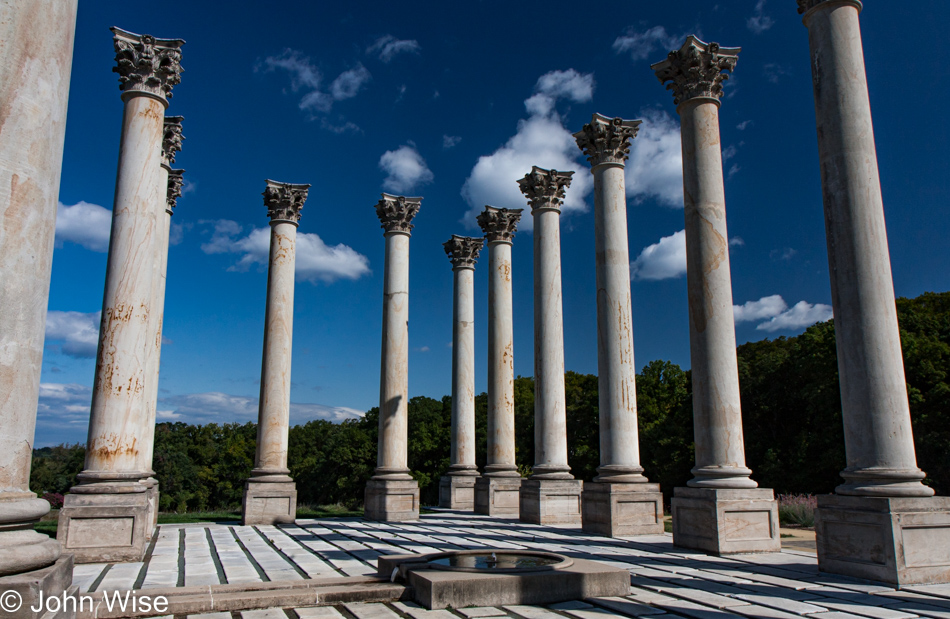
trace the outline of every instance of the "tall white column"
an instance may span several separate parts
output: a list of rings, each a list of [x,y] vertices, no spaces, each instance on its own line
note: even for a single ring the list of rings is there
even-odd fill
[[[453,266],[454,287],[453,318],[451,440],[450,465],[448,472],[440,481],[440,507],[473,511],[475,502],[474,489],[478,473],[475,461],[475,392],[474,367],[474,267],[484,242],[481,238],[463,237],[454,235],[443,246]]]
[[[932,497],[934,491],[920,482],[926,475],[917,466],[898,324],[859,20],[862,3],[856,0],[799,0],[798,5],[808,32],[818,136],[819,154],[847,463],[841,474],[845,483],[837,487],[834,495],[820,497],[816,521],[819,563],[822,570],[899,584],[949,581],[950,575],[945,549],[950,540],[950,497]],[[849,525],[870,511],[877,527]],[[876,548],[886,548],[884,562],[868,556]],[[927,536],[913,535],[918,530],[927,530]],[[926,529],[904,529],[905,524]]]
[[[422,198],[410,198],[383,193],[375,209],[385,232],[386,246],[384,273],[384,288],[377,467],[365,490],[364,512],[366,518],[383,521],[418,520],[419,500],[418,483],[409,475],[407,446],[408,438],[408,314],[409,240],[413,226],[411,222],[419,210]]]
[[[155,239],[164,224],[164,200],[168,188],[161,167],[164,113],[173,86],[180,82],[180,49],[185,41],[134,34],[113,27],[116,59],[124,110],[111,234],[85,463],[59,517],[58,537],[67,550],[75,553],[77,562],[139,560],[145,552],[146,529],[149,525],[146,486],[138,482],[149,477],[143,462],[154,413],[150,408],[149,388],[154,378],[148,375],[154,333],[150,330],[156,310],[153,294],[154,264],[160,260],[155,251]]]
[[[534,296],[535,388],[535,461],[531,477],[522,483],[520,501],[521,521],[547,524],[558,523],[581,524],[580,495],[583,483],[571,477],[567,459],[566,413],[564,377],[564,361],[559,216],[565,190],[570,184],[573,173],[542,169],[535,166],[518,184],[528,199],[534,223]]]
[[[48,570],[57,574],[54,585],[42,586],[44,596],[60,596],[71,582],[72,560],[69,554],[63,557],[60,543],[34,531],[32,525],[51,510],[49,504],[30,491],[29,484],[39,390],[63,150],[77,6],[77,0],[12,0],[0,4],[0,108],[3,112],[0,146],[0,304],[0,417],[0,592],[15,590],[21,594],[26,609],[36,603],[37,588],[23,585]]]
[[[521,478],[516,465],[514,403],[512,269],[511,252],[512,242],[523,210],[487,206],[476,219],[484,234],[489,247],[488,361],[487,462],[483,476],[476,482],[475,497],[475,512],[493,516],[517,517],[519,513],[519,498]]]
[[[242,509],[242,520],[245,525],[293,523],[296,515],[296,488],[287,466],[288,454],[295,270],[295,242],[301,211],[308,196],[309,184],[293,184],[267,180],[263,196],[270,220],[270,242],[264,337],[255,465],[245,486]]]
[[[592,120],[574,135],[578,146],[589,159],[594,180],[595,252],[597,304],[600,466],[593,482],[585,482],[582,498],[583,530],[609,536],[622,536],[663,533],[663,498],[658,485],[647,483],[639,456],[629,257],[627,227],[624,164],[641,121],[607,117],[594,113]]]
[[[771,489],[758,489],[745,462],[738,375],[718,112],[725,73],[734,69],[740,48],[722,48],[716,43],[707,44],[691,35],[680,49],[671,52],[666,60],[651,66],[662,84],[669,81],[681,123],[692,383],[696,466],[687,488],[675,488],[673,502],[674,544],[722,553],[780,550],[776,507]],[[733,501],[754,504],[758,511],[739,514],[734,510],[721,513],[718,504]],[[734,528],[751,526],[742,523],[751,518],[758,529],[752,538]]]

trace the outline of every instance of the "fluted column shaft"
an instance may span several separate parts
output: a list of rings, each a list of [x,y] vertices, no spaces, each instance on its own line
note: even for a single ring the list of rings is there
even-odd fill
[[[450,475],[476,475],[475,452],[475,402],[474,365],[474,268],[465,266],[454,267],[452,394],[452,430]]]
[[[917,466],[901,348],[860,29],[859,12],[862,3],[852,0],[820,1],[803,16],[809,35],[823,196],[847,461],[847,466],[841,474],[846,482],[835,490],[837,494],[875,496],[933,496],[933,490],[921,484],[924,474]]]
[[[518,477],[515,448],[513,345],[513,328],[512,324],[513,307],[512,298],[511,241],[489,239],[489,284],[488,367],[487,462],[484,475],[496,477]]]

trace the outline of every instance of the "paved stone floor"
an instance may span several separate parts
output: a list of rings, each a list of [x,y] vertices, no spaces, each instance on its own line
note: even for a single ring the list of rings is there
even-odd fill
[[[411,604],[348,604],[332,607],[281,609],[191,615],[205,619],[470,619],[476,617],[509,617],[515,619],[610,619],[662,615],[708,619],[751,617],[767,619],[904,619],[918,617],[950,619],[950,585],[911,586],[899,589],[818,573],[815,554],[791,549],[775,554],[721,558],[675,548],[669,535],[614,539],[587,535],[575,528],[539,526],[454,512],[440,512],[411,523],[380,523],[347,518],[297,521],[296,525],[249,527],[223,524],[163,525],[144,562],[76,566],[74,580],[83,592],[352,576],[375,574],[375,558],[381,554],[435,552],[455,549],[500,548],[546,550],[614,565],[631,571],[631,588],[628,597],[595,599],[541,607],[525,606],[428,611]]]

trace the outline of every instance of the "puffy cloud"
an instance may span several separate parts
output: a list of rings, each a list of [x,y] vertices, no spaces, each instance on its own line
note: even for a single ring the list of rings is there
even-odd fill
[[[409,192],[418,185],[432,182],[434,176],[424,160],[411,142],[392,151],[386,151],[379,160],[379,168],[388,175],[383,182],[384,189],[399,194],[403,194]]]
[[[756,301],[749,301],[742,305],[737,305],[733,306],[735,322],[739,323],[743,322],[760,320],[774,317],[782,313],[787,309],[787,305],[784,300],[780,295],[771,295],[760,299]]]
[[[258,398],[253,397],[233,395],[220,392],[207,392],[159,398],[158,420],[172,420],[195,424],[258,421]],[[290,421],[293,426],[315,419],[322,419],[335,422],[362,417],[364,413],[352,408],[309,403],[290,403]]]
[[[443,135],[443,149],[450,149],[457,145],[461,140],[462,138],[458,136]]]
[[[658,242],[643,249],[639,255],[631,264],[631,275],[634,280],[660,280],[680,277],[686,273],[686,257],[685,230],[681,230],[670,236],[661,238]]]
[[[357,67],[341,73],[332,83],[330,88],[330,92],[334,99],[338,101],[354,97],[365,83],[371,79],[370,73],[363,65],[358,63]]]
[[[392,35],[387,34],[379,38],[366,50],[367,54],[377,54],[380,60],[387,64],[397,55],[403,53],[419,53],[421,46],[416,40],[402,40],[398,39]]]
[[[47,342],[60,342],[59,346],[62,353],[75,358],[92,358],[96,357],[101,312],[86,313],[71,311],[61,311],[49,310],[47,316],[45,337]]]
[[[315,283],[319,281],[330,283],[339,279],[356,279],[370,272],[368,258],[343,244],[329,246],[315,233],[298,233],[296,237],[295,272],[297,278]],[[245,271],[254,264],[266,266],[269,260],[270,228],[255,228],[245,236],[239,237],[242,227],[234,221],[217,219],[213,224],[211,239],[200,247],[206,254],[227,253],[242,254],[237,263],[229,267],[228,271]]]
[[[833,316],[832,306],[818,303],[812,304],[805,301],[800,301],[790,308],[780,295],[771,295],[755,301],[750,301],[740,306],[733,306],[734,315],[736,323],[762,321],[755,329],[771,332],[799,330],[819,322],[830,320]]]
[[[655,26],[646,30],[642,31],[629,27],[624,34],[616,39],[613,44],[613,48],[617,54],[628,52],[634,61],[646,59],[656,49],[658,55],[680,47],[686,39],[686,35],[669,35],[663,26]],[[657,61],[663,59],[658,57]]]
[[[541,76],[535,85],[534,94],[524,101],[529,117],[518,122],[516,134],[493,153],[479,158],[462,188],[462,195],[470,207],[462,220],[470,227],[476,227],[475,218],[486,204],[502,207],[515,208],[524,206],[526,201],[516,182],[535,165],[547,169],[583,171],[573,177],[571,187],[567,190],[562,211],[566,213],[587,211],[585,199],[592,189],[592,181],[585,165],[579,163],[580,152],[570,131],[565,128],[555,107],[558,100],[563,99],[578,103],[592,100],[594,84],[592,74],[581,74],[572,69],[564,71],[553,71]],[[530,230],[532,225],[531,217],[523,217],[519,227],[523,230]]]
[[[256,71],[272,72],[278,70],[285,71],[290,77],[290,87],[292,92],[303,93],[299,102],[300,109],[309,112],[313,120],[318,114],[325,114],[330,112],[335,102],[354,97],[365,83],[371,79],[370,73],[362,64],[343,72],[332,81],[327,92],[322,86],[323,76],[319,69],[311,62],[310,58],[299,51],[287,48],[279,55],[266,57],[255,66]],[[325,121],[322,126],[327,127]],[[343,124],[344,129],[349,128]]]
[[[64,443],[85,443],[91,400],[91,388],[85,385],[52,383],[40,383],[37,411],[36,442],[33,447],[39,447]]]
[[[642,121],[637,136],[631,143],[630,155],[625,168],[625,182],[627,196],[640,203],[649,198],[653,198],[662,205],[683,208],[682,152],[679,124],[666,112],[653,109],[648,109],[641,112]]]
[[[78,244],[87,249],[98,252],[107,252],[111,233],[112,212],[104,207],[83,201],[79,201],[76,205],[68,206],[58,202],[55,232],[55,242],[57,247],[61,247],[64,242],[72,242]]]
[[[764,14],[764,10],[765,0],[758,0],[755,6],[753,14],[747,20],[747,28],[756,34],[761,34],[771,28],[774,24],[774,19]]]

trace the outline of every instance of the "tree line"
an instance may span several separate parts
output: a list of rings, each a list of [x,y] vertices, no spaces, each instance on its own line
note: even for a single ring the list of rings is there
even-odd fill
[[[747,343],[738,347],[739,373],[747,463],[760,485],[784,494],[830,493],[841,481],[838,472],[846,467],[833,320],[809,327],[801,335]],[[156,425],[153,468],[160,483],[162,511],[237,509],[255,456],[256,423],[193,425],[177,422]],[[926,293],[914,299],[898,298],[897,307],[918,464],[928,475],[925,482],[943,496],[950,492],[950,292]],[[363,418],[334,423],[320,419],[290,428],[288,461],[301,504],[361,506],[364,486],[375,468],[379,410],[373,407]],[[636,377],[641,464],[650,480],[660,484],[668,499],[674,488],[688,482],[694,458],[690,372],[668,361],[650,361]],[[422,505],[438,503],[438,481],[450,465],[451,399],[416,396],[409,400],[408,464],[419,484]],[[599,464],[598,377],[568,371],[565,375],[569,463],[576,478],[592,480]],[[62,445],[34,450],[31,487],[36,493],[66,493],[83,467],[83,445]],[[516,459],[522,475],[529,475],[534,459],[534,379],[518,376],[515,381]],[[487,440],[487,394],[476,396],[476,460],[480,470],[485,464]]]

